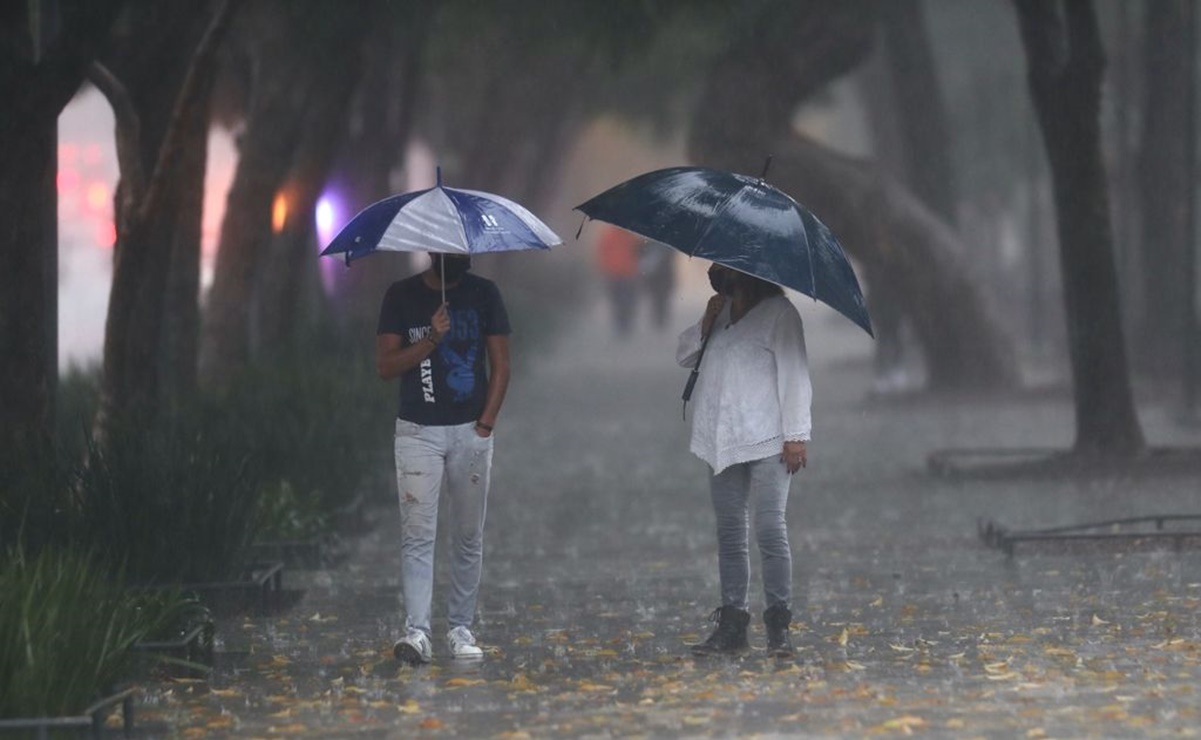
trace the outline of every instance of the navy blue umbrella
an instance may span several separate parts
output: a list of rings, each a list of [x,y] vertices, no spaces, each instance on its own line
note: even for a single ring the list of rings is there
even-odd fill
[[[873,332],[860,286],[843,249],[827,227],[794,199],[758,178],[698,167],[674,167],[646,173],[619,184],[576,207],[589,218],[604,221],[653,240],[665,243],[691,256],[700,257],[802,293],[831,306],[869,333]]]

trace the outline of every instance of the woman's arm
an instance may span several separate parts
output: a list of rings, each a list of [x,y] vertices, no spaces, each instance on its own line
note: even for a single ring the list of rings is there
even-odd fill
[[[778,395],[781,413],[782,430],[785,442],[805,441],[810,438],[812,389],[807,361],[803,327],[800,315],[790,303],[778,316],[771,335],[771,348],[776,360]]]
[[[680,334],[677,352],[677,362],[682,366],[688,368],[696,367],[704,340],[708,335],[725,305],[725,298],[720,295],[714,295],[709,300],[705,312],[700,320]]]

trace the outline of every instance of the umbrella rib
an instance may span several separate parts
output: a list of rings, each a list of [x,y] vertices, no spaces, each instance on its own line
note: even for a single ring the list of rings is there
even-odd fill
[[[734,197],[742,192],[747,187],[744,183],[735,191],[729,194],[714,211],[714,215],[710,218],[705,230],[697,240],[689,256],[695,256],[700,246],[705,240],[713,229],[729,206]]]
[[[806,250],[810,269],[812,292],[812,296],[815,303],[818,299],[816,285],[816,271],[814,267],[813,254],[817,246],[810,244]],[[804,217],[802,215],[802,230],[805,234],[807,243],[810,239],[809,232],[804,221]]]

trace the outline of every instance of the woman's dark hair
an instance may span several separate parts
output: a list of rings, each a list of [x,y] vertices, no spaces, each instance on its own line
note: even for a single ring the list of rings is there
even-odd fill
[[[732,271],[735,277],[735,283],[736,289],[742,291],[749,304],[753,305],[765,298],[784,294],[783,288],[778,285],[748,274],[737,271]]]

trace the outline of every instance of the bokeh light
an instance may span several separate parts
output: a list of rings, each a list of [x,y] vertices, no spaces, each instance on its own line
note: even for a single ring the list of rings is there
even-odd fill
[[[319,198],[315,211],[315,221],[319,244],[322,249],[332,240],[336,233],[335,224],[339,216],[335,197],[328,191]]]
[[[276,194],[272,207],[272,229],[273,233],[278,234],[282,231],[287,222],[288,210],[288,200],[286,195],[282,191]]]
[[[86,203],[89,208],[94,211],[103,211],[111,207],[111,203],[109,186],[104,182],[98,181],[94,181],[88,184],[86,192]]]

